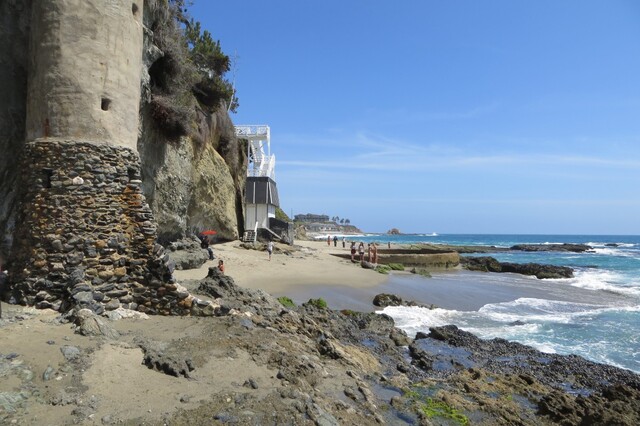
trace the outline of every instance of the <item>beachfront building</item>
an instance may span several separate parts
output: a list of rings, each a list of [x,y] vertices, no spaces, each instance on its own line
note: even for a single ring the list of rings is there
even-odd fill
[[[328,215],[321,215],[308,213],[306,214],[298,214],[294,216],[294,221],[297,222],[319,222],[317,223],[329,222],[330,220]]]
[[[236,136],[247,141],[247,156],[248,160],[247,175],[245,190],[245,219],[243,241],[256,241],[256,239],[278,239],[289,243],[293,242],[293,228],[291,224],[276,218],[276,209],[280,204],[275,178],[275,155],[271,154],[270,147],[270,129],[268,125],[235,125]]]
[[[340,232],[340,227],[333,223],[317,222],[309,223],[304,226],[307,231],[316,233],[329,232]]]

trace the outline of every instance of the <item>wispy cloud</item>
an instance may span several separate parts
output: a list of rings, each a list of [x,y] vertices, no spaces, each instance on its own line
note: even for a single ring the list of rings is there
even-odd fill
[[[640,171],[640,160],[633,158],[605,157],[568,154],[528,153],[486,153],[474,151],[444,144],[417,144],[382,136],[372,136],[362,132],[351,137],[343,138],[339,141],[333,139],[333,144],[343,148],[339,151],[322,150],[327,146],[321,141],[313,144],[319,147],[312,159],[291,159],[279,160],[278,164],[284,166],[324,169],[341,169],[383,171],[414,171],[437,170],[456,168],[474,168],[489,169],[499,167],[581,167],[635,169]]]
[[[423,109],[425,110],[400,108],[398,109],[376,109],[372,108],[366,111],[363,118],[355,124],[361,125],[365,122],[380,125],[417,125],[431,122],[446,121],[467,120],[479,118],[495,112],[499,110],[502,104],[500,101],[493,101],[485,104],[474,106],[468,108],[456,110],[445,110],[441,109],[435,110]]]

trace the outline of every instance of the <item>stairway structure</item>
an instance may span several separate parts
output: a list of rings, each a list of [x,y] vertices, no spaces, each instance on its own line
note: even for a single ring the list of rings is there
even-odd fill
[[[247,140],[247,155],[248,159],[247,178],[245,192],[245,234],[242,238],[246,241],[251,237],[254,242],[257,238],[272,239],[277,238],[292,243],[292,232],[289,231],[290,225],[286,222],[276,219],[275,211],[279,204],[279,198],[275,178],[275,155],[271,154],[270,147],[270,129],[268,125],[239,125],[235,127],[237,138]]]

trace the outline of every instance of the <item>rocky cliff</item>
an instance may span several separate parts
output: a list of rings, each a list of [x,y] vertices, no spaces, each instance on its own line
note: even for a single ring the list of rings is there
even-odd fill
[[[211,114],[198,112],[200,123],[199,129],[201,138],[183,137],[176,143],[171,143],[158,130],[148,115],[148,111],[143,107],[143,125],[138,147],[142,163],[143,191],[157,221],[159,239],[164,242],[171,241],[186,235],[206,229],[216,229],[218,238],[225,240],[237,239],[243,229],[243,201],[247,162],[243,144],[237,140],[232,122],[224,109]]]

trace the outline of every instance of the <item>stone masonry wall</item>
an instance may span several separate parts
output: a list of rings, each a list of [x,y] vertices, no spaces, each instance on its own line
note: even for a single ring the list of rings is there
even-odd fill
[[[20,205],[17,230],[12,251],[11,298],[12,302],[65,311],[75,306],[89,308],[97,313],[122,307],[153,314],[206,315],[212,306],[189,295],[172,277],[173,267],[163,248],[156,243],[156,229],[151,212],[141,192],[140,163],[137,153],[128,148],[90,142],[82,142],[59,139],[45,139],[26,143],[23,160],[20,187]]]

